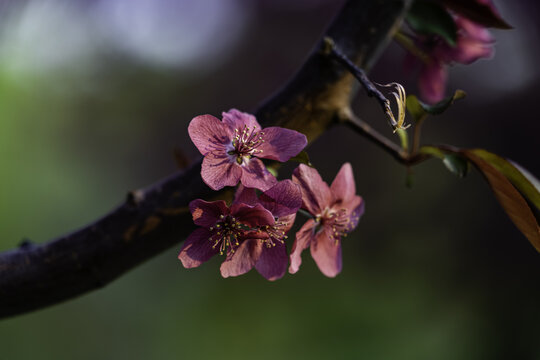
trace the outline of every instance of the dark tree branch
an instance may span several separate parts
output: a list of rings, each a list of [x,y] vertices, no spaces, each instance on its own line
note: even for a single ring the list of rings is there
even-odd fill
[[[131,192],[125,202],[113,211],[94,223],[75,232],[39,245],[26,246],[0,254],[0,318],[30,311],[57,303],[104,286],[135,266],[178,243],[190,233],[194,228],[187,206],[190,201],[196,198],[210,199],[230,197],[230,192],[212,192],[200,179],[200,160],[188,169],[172,176],[146,189]],[[311,142],[339,120],[339,114],[350,105],[354,80],[347,70],[323,53],[321,40],[313,53],[290,83],[263,105],[255,114],[264,125],[278,125],[298,130],[306,134]],[[364,69],[369,69],[386,46],[393,33],[400,25],[411,0],[349,0],[335,19],[325,36],[332,38],[342,51],[359,66]]]

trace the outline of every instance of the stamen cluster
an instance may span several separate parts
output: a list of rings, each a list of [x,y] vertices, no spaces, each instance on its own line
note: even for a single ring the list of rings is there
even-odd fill
[[[214,243],[213,248],[216,248],[219,244],[219,251],[221,256],[228,248],[233,254],[236,248],[239,244],[238,240],[244,230],[247,226],[239,222],[233,217],[229,215],[226,216],[220,215],[219,219],[214,226],[210,227],[209,230],[214,234],[208,239]]]

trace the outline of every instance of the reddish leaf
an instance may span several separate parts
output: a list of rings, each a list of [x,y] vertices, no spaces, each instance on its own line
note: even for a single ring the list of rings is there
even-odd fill
[[[515,187],[533,204],[540,210],[540,186],[537,179],[517,164],[509,160],[495,154],[482,149],[469,150],[486,161],[494,167],[510,180]]]
[[[535,248],[540,252],[540,229],[536,219],[532,211],[525,200],[508,179],[498,170],[493,166],[470,150],[465,150],[460,153],[469,159],[478,169],[484,176],[488,182],[497,199],[509,217],[516,226],[528,239]]]

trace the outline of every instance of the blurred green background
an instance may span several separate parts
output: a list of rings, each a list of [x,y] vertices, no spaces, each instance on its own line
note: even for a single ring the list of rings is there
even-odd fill
[[[177,258],[180,244],[130,272],[103,289],[56,306],[0,322],[0,359],[293,359],[540,359],[540,256],[510,222],[477,172],[459,180],[434,160],[414,168],[413,189],[405,188],[405,169],[379,149],[345,128],[334,128],[309,148],[310,158],[329,183],[344,161],[354,164],[358,192],[366,200],[366,212],[356,231],[344,240],[344,271],[335,279],[324,278],[306,252],[301,272],[272,283],[253,272],[239,278],[221,279],[218,257],[198,269],[184,270]],[[199,155],[187,136],[187,124],[196,114],[216,114],[233,107],[249,112],[293,75],[343,1],[325,0],[190,0],[105,0],[81,1],[44,0],[0,1],[0,251],[16,247],[24,238],[40,243],[76,229],[100,217],[122,201],[127,191],[147,185],[175,171],[173,149],[179,148],[191,159]],[[514,160],[539,175],[538,148],[539,117],[536,111],[540,88],[537,2],[496,2],[502,14],[516,29],[496,32],[496,58],[452,69],[449,89],[464,88],[469,96],[443,115],[428,122],[425,127],[424,142],[442,142],[465,147],[482,147]],[[378,83],[398,81],[414,93],[414,78],[402,72],[403,50],[392,44],[371,74]],[[355,105],[358,114],[388,136],[392,135],[377,104],[360,92]]]

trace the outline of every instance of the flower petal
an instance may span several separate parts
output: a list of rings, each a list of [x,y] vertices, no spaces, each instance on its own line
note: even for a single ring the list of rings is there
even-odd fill
[[[326,182],[324,182],[317,171],[317,170],[303,164],[301,164],[294,170],[292,180],[300,186],[302,193],[302,207],[309,211],[313,215],[318,216],[322,211],[322,210],[332,203],[333,197],[329,187]]]
[[[344,163],[332,183],[330,188],[337,202],[343,202],[350,199],[356,195],[356,190],[354,177],[351,164],[349,163]]]
[[[222,276],[225,278],[232,276],[237,276],[248,272],[254,267],[260,256],[263,245],[261,241],[253,239],[247,239],[241,243],[234,253],[233,253],[222,263],[220,268]]]
[[[360,196],[355,196],[343,204],[343,207],[347,209],[349,216],[349,220],[348,233],[355,229],[358,223],[360,218],[363,214],[365,210],[365,204],[363,200]]]
[[[211,152],[206,155],[203,160],[201,170],[201,176],[203,180],[208,186],[214,190],[219,190],[226,186],[236,186],[241,178],[242,176],[242,168],[225,153]]]
[[[212,151],[219,150],[223,150],[225,153],[227,145],[231,143],[231,133],[228,127],[218,119],[211,115],[201,115],[192,119],[188,127],[188,132],[191,139],[202,155],[206,155]]]
[[[311,254],[321,272],[328,277],[334,277],[341,271],[342,267],[341,241],[335,241],[332,237],[332,228],[329,226],[324,226],[316,235],[310,246]]]
[[[264,128],[262,137],[265,141],[256,149],[263,152],[257,154],[258,157],[276,160],[283,162],[287,161],[292,157],[296,156],[299,152],[303,150],[307,144],[307,139],[305,135],[296,131],[279,127]]]
[[[242,112],[236,109],[232,109],[227,112],[222,112],[223,123],[226,124],[233,133],[236,128],[240,133],[245,126],[252,130],[257,129],[256,131],[260,131],[261,127],[257,121],[254,115],[248,113]]]
[[[487,28],[474,22],[462,17],[457,17],[455,20],[458,29],[462,32],[462,36],[476,40],[487,44],[494,43],[495,39]]]
[[[272,213],[275,217],[279,217],[296,213],[302,204],[302,194],[299,186],[290,180],[285,180],[279,182],[260,196],[260,201],[262,205]]]
[[[421,70],[418,81],[418,86],[422,99],[427,102],[433,104],[441,101],[444,97],[447,78],[447,73],[446,66],[435,59],[433,59],[429,64],[425,64]]]
[[[185,241],[178,256],[185,268],[194,268],[209,260],[212,256],[218,253],[218,250],[212,247],[212,243],[209,239],[211,236],[211,232],[204,228],[198,228],[191,233]]]
[[[241,184],[239,184],[237,189],[233,203],[243,203],[252,206],[254,206],[259,203],[259,198],[258,200],[257,195],[254,188],[248,188],[244,186]]]
[[[253,227],[269,225],[273,225],[275,220],[273,215],[266,209],[260,204],[254,206],[250,206],[242,203],[236,203],[231,206],[231,215],[235,217],[240,223]]]
[[[463,38],[459,39],[456,47],[452,51],[450,55],[454,61],[464,64],[469,64],[473,62],[482,58],[488,59],[492,57],[494,53],[493,46],[471,38]]]
[[[263,244],[261,253],[259,258],[255,265],[256,269],[262,276],[271,281],[273,281],[283,277],[287,269],[288,263],[288,257],[285,244],[277,243],[275,246],[269,247]]]
[[[289,273],[293,274],[297,272],[302,262],[301,254],[305,248],[309,247],[311,242],[314,237],[314,232],[316,224],[313,219],[309,219],[296,234],[296,238],[292,248],[290,256],[290,260]]]
[[[256,158],[252,158],[248,160],[245,160],[242,166],[241,183],[245,186],[251,188],[255,188],[264,191],[268,189],[274,185],[278,180],[267,170],[262,161]]]
[[[208,202],[200,199],[197,199],[190,202],[189,207],[190,211],[192,214],[194,222],[197,225],[208,228],[214,225],[221,215],[226,215],[230,213],[229,209],[226,204],[225,201],[221,200],[212,202]]]

